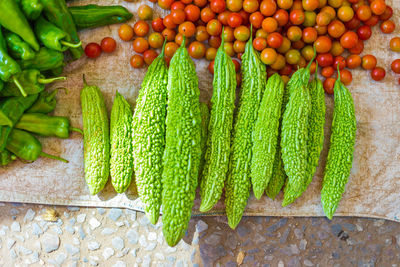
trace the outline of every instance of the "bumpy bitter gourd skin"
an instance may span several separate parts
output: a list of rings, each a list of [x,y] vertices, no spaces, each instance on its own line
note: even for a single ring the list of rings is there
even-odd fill
[[[199,168],[199,179],[201,178],[201,174],[204,166],[205,158],[206,145],[208,133],[208,127],[210,112],[209,114],[209,109],[207,104],[203,102],[200,102],[201,123],[201,156]]]
[[[110,150],[111,154],[110,163],[110,171],[112,184],[116,192],[121,193],[127,190],[131,182],[133,173],[133,153],[132,130],[132,110],[130,105],[120,93],[116,92],[110,118],[110,139],[111,145]]]
[[[252,154],[252,134],[257,117],[259,106],[266,83],[266,66],[261,62],[259,54],[253,49],[251,38],[246,44],[245,51],[242,58],[242,72],[243,76],[242,81],[241,94],[235,120],[232,138],[231,155],[225,193],[225,203],[229,226],[234,230],[241,219],[246,206],[250,191],[250,170]]]
[[[164,53],[161,53],[153,62],[149,67],[142,83],[142,86],[137,99],[132,123],[133,133],[133,147],[134,167],[138,192],[144,207],[145,212],[152,224],[157,223],[160,212],[162,188],[162,174],[163,168],[162,161],[165,145],[165,123],[166,115],[167,93],[168,71],[166,63],[164,59]]]
[[[231,132],[233,125],[233,115],[235,106],[236,78],[235,67],[233,61],[226,53],[223,48],[222,43],[215,57],[213,85],[213,95],[211,101],[212,105],[209,125],[208,130],[208,136],[205,157],[205,163],[200,193],[201,199],[200,211],[205,212],[211,209],[217,203],[220,198],[228,170],[231,147]]]
[[[109,127],[109,122],[104,97],[97,86],[88,86],[85,81],[84,87],[81,92],[82,120],[83,118],[84,146],[84,162],[85,178],[91,194],[94,195],[101,191],[107,182],[110,171],[110,150]]]
[[[331,135],[330,144],[321,194],[321,200],[324,212],[327,217],[331,219],[336,210],[344,192],[347,181],[351,171],[356,133],[356,120],[353,100],[350,92],[340,81],[340,75],[335,84],[334,91],[334,110]]]
[[[163,161],[163,171],[162,180],[163,184],[162,197],[163,214],[162,218],[163,224],[163,232],[165,239],[170,246],[175,246],[184,235],[189,221],[198,183],[199,167],[201,152],[201,117],[199,105],[199,97],[200,93],[194,63],[190,58],[184,40],[181,46],[174,55],[171,61],[168,76],[168,86],[166,128],[166,140],[165,151]]]
[[[279,133],[279,124],[281,116],[281,112],[284,89],[284,83],[279,74],[273,74],[268,80],[258,112],[258,117],[255,124],[252,137],[253,143],[251,169],[251,180],[253,187],[253,191],[256,198],[260,199],[266,189],[272,175]]]

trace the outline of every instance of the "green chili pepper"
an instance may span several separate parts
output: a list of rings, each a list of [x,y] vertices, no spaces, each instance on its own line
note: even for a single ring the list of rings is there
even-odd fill
[[[77,33],[76,27],[72,17],[66,5],[65,0],[40,0],[44,6],[43,12],[48,20],[62,30],[68,34],[67,42],[76,43],[76,44],[81,42]],[[72,55],[73,59],[78,59],[82,56],[84,52],[82,46],[76,48],[71,48],[69,49]]]
[[[38,94],[34,95],[30,95],[26,97],[11,97],[4,100],[0,103],[0,151],[3,151],[5,147],[10,133],[14,126],[18,121],[26,110],[37,100]]]
[[[64,88],[59,88],[50,92],[46,91],[44,91],[40,93],[38,98],[34,104],[27,110],[26,109],[26,113],[42,113],[46,114],[52,112],[56,107],[56,99],[55,97],[58,92],[59,89],[66,89]]]
[[[67,42],[68,34],[45,19],[41,15],[35,23],[34,29],[35,33],[39,40],[43,43],[45,47],[59,51],[63,52],[70,48],[77,48],[81,46],[81,42],[74,44]]]
[[[84,29],[91,28],[99,27],[124,22],[132,18],[134,16],[125,7],[121,6],[101,6],[90,4],[91,5],[69,7],[68,9],[71,13],[77,28],[80,30]]]
[[[67,117],[57,116],[51,116],[40,113],[28,113],[24,114],[15,126],[15,128],[27,131],[36,134],[49,137],[68,138],[70,131],[75,131],[83,134],[82,130],[77,128],[71,127],[69,119]]]
[[[27,60],[22,60],[18,61],[22,69],[36,69],[42,72],[43,71],[51,70],[57,68],[64,66],[64,56],[62,52],[61,52],[46,48],[47,47],[42,47],[33,59]]]
[[[11,56],[17,59],[25,59],[23,60],[31,59],[35,57],[35,53],[29,45],[29,44],[22,40],[18,35],[14,33],[9,31],[4,31],[4,35],[8,49],[9,52]]]
[[[0,12],[0,25],[9,30],[17,34],[26,42],[36,51],[38,51],[40,46],[36,39],[34,34],[28,22],[20,8],[15,0],[0,0],[0,10],[3,12]]]
[[[16,156],[7,150],[4,150],[0,152],[0,166],[5,166],[12,162],[12,161],[16,160]]]
[[[6,148],[11,152],[21,159],[31,162],[35,161],[40,156],[46,157],[68,163],[68,161],[62,158],[44,153],[42,150],[42,146],[38,139],[31,134],[27,132],[17,129],[13,129],[10,134],[7,143]]]
[[[20,3],[21,8],[26,17],[30,20],[36,20],[40,15],[43,9],[43,5],[41,4],[40,0],[21,0]]]
[[[59,80],[66,80],[66,77],[60,77],[50,78],[46,79],[38,70],[34,69],[27,69],[16,75],[17,78],[20,84],[28,95],[35,94],[39,93],[43,91],[46,85]],[[20,96],[21,94],[19,88],[15,84],[11,82],[6,82],[3,89],[4,90],[0,91],[0,96]]]

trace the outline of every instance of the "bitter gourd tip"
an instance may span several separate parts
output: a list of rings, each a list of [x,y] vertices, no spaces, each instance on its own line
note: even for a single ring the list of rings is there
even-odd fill
[[[242,217],[240,216],[241,217],[236,216],[234,217],[228,216],[228,225],[229,225],[231,229],[235,230],[237,226],[241,220]]]
[[[253,191],[255,198],[259,200],[259,198],[260,200],[264,192],[264,188],[258,190],[253,188]]]
[[[207,199],[208,200],[203,199],[202,200],[201,204],[199,208],[200,212],[206,212],[213,208],[214,204]]]
[[[153,225],[154,225],[158,222],[159,216],[159,211],[155,209],[153,209],[153,210],[147,213],[148,218]]]

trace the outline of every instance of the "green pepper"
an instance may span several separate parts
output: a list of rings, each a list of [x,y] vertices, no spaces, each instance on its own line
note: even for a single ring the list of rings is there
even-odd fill
[[[22,69],[36,69],[42,72],[43,71],[51,70],[57,68],[64,66],[64,56],[62,52],[61,52],[46,48],[47,47],[42,47],[33,59],[27,60],[22,60],[18,61]]]
[[[34,34],[28,22],[20,8],[15,0],[0,0],[0,25],[9,30],[17,34],[26,42],[36,51],[38,51],[40,46],[36,39]]]
[[[24,89],[24,90],[28,95],[35,94],[39,93],[43,91],[46,85],[59,80],[66,80],[66,77],[60,77],[50,78],[46,79],[38,70],[34,69],[27,69],[16,75],[17,78],[20,84]],[[7,82],[4,87],[2,91],[0,91],[0,96],[21,96],[20,90],[15,84],[11,82]]]
[[[31,134],[27,132],[17,129],[13,129],[10,134],[7,143],[6,148],[20,159],[32,162],[41,156],[46,157],[68,163],[68,161],[62,158],[44,153],[42,150],[42,146],[38,139]]]
[[[71,13],[77,28],[80,30],[84,29],[104,26],[118,23],[122,23],[132,18],[134,16],[125,7],[121,6],[101,6],[90,4],[91,5],[69,7],[68,9]]]
[[[31,59],[35,57],[35,53],[29,45],[29,44],[22,40],[18,35],[14,33],[9,31],[4,31],[4,35],[8,49],[9,52],[12,57],[18,59],[25,59],[23,60]]]
[[[49,137],[68,138],[70,131],[75,131],[83,134],[82,130],[77,128],[71,127],[69,119],[67,117],[57,116],[51,116],[40,113],[27,113],[23,115],[15,126],[15,128],[27,131],[36,134]]]
[[[40,0],[44,6],[43,12],[48,20],[62,30],[68,34],[67,42],[76,43],[76,44],[81,42],[77,33],[76,27],[71,14],[68,9],[66,5],[65,0]],[[84,52],[82,46],[77,47],[79,48],[70,48],[69,50],[71,53],[73,59],[78,59],[82,56]]]
[[[56,99],[55,97],[58,92],[59,89],[61,89],[61,87],[50,92],[46,91],[41,92],[35,103],[27,110],[26,109],[26,113],[42,113],[46,114],[52,112],[56,107]]]
[[[4,150],[0,152],[0,166],[5,166],[12,162],[12,161],[16,160],[16,156],[7,150]]]
[[[70,48],[77,48],[81,46],[81,42],[74,44],[67,42],[68,34],[45,19],[41,15],[36,21],[34,26],[34,30],[37,37],[43,43],[45,47],[59,51],[63,52]]]
[[[43,5],[41,4],[40,0],[21,0],[20,3],[21,8],[26,17],[30,20],[36,20],[40,15],[43,9]]]
[[[31,107],[36,100],[38,96],[37,94],[35,95],[30,95],[26,97],[11,97],[4,100],[0,103],[0,151],[3,151],[5,147],[10,133],[14,126],[18,121],[26,110]]]

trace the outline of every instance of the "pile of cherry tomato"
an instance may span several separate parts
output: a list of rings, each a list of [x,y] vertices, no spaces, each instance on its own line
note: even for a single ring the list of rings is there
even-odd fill
[[[378,82],[386,76],[385,69],[378,66],[376,57],[369,54],[362,55],[364,44],[372,35],[372,26],[379,25],[382,33],[389,34],[395,30],[395,24],[391,19],[394,10],[382,0],[188,0],[149,0],[157,3],[162,8],[171,12],[163,18],[153,18],[153,10],[147,5],[141,5],[138,10],[139,20],[132,26],[123,23],[118,32],[123,41],[133,41],[133,50],[137,53],[129,60],[132,67],[139,68],[150,64],[158,54],[156,50],[162,47],[165,37],[167,41],[165,48],[165,57],[168,63],[186,35],[189,54],[196,59],[204,58],[210,61],[208,69],[213,74],[214,59],[221,42],[221,33],[224,37],[224,49],[233,58],[238,73],[240,69],[240,60],[248,40],[252,36],[254,48],[260,52],[262,62],[267,65],[268,76],[279,72],[286,82],[292,73],[299,67],[304,67],[314,56],[314,46],[317,52],[317,61],[324,79],[325,92],[332,94],[338,66],[341,71],[341,81],[348,86],[352,81],[352,74],[350,70],[360,67],[370,72],[372,78]],[[393,51],[400,51],[400,38],[394,37],[389,45]],[[400,73],[400,60],[395,60],[392,65],[392,70],[396,73]],[[312,66],[312,72],[316,67],[315,62]],[[240,83],[240,73],[237,79]]]

